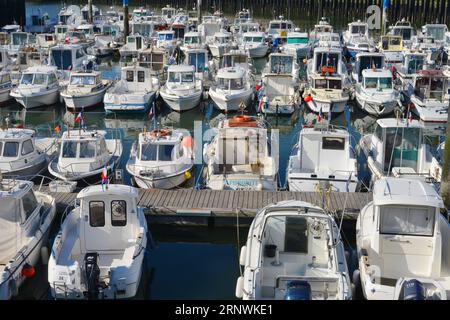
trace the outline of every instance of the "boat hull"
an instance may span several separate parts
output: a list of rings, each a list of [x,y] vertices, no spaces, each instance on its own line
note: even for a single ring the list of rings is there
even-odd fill
[[[148,111],[150,106],[156,98],[156,93],[151,94],[142,96],[142,101],[138,102],[138,101],[134,102],[130,101],[126,102],[121,102],[117,103],[113,97],[109,98],[107,94],[104,99],[104,106],[106,113],[144,113]]]
[[[395,100],[385,101],[371,101],[366,99],[362,96],[358,94],[356,94],[356,99],[358,107],[363,110],[372,115],[377,116],[381,116],[388,115],[394,112],[395,108],[399,105],[399,102]]]
[[[189,167],[189,168],[178,173],[174,175],[169,176],[156,179],[147,178],[140,176],[134,175],[129,169],[128,171],[133,177],[135,182],[138,187],[145,189],[164,189],[166,190],[173,189],[183,184],[190,179],[186,178],[186,173],[193,167]]]
[[[348,98],[342,99],[338,99],[330,101],[331,100],[322,100],[319,98],[315,97],[315,99],[313,96],[313,100],[309,102],[307,102],[307,106],[311,109],[310,110],[316,113],[322,112],[323,113],[329,113],[331,108],[332,113],[342,113],[345,109],[345,108],[348,103]]]
[[[32,95],[25,95],[13,92],[10,94],[20,104],[27,109],[30,109],[45,106],[50,106],[58,103],[60,100],[59,88],[54,90],[50,91],[43,94],[36,95],[30,94]]]
[[[68,109],[77,110],[83,110],[95,107],[103,104],[103,99],[105,94],[106,88],[92,94],[86,95],[78,95],[80,96],[68,95],[62,92],[61,94]]]
[[[448,116],[449,108],[447,103],[442,103],[438,102],[434,103],[430,103],[427,107],[419,100],[415,96],[411,97],[411,101],[414,105],[414,108],[412,108],[412,112],[414,112],[422,121],[427,122],[442,123],[446,123]]]
[[[247,108],[250,104],[253,96],[253,91],[251,90],[246,91],[239,94],[234,95],[230,95],[226,97],[222,94],[218,93],[214,90],[210,90],[209,95],[214,104],[216,108],[222,111],[235,111],[239,110],[241,103],[244,103]]]
[[[164,101],[172,110],[180,112],[190,110],[196,107],[200,104],[202,96],[202,91],[195,92],[194,94],[187,96],[179,96],[172,94],[167,93],[164,91],[160,91],[160,94]]]

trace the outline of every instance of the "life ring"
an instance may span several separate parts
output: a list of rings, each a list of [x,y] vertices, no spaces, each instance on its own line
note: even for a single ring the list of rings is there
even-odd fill
[[[236,116],[235,116],[229,120],[229,126],[232,127],[243,126],[252,127],[256,127],[257,125],[257,123],[254,117],[249,116],[245,115],[238,115]]]
[[[240,122],[249,122],[254,120],[253,117],[245,115],[237,115],[232,118],[233,121]]]
[[[155,129],[150,132],[150,134],[151,136],[156,137],[162,137],[170,135],[170,130],[168,129]]]

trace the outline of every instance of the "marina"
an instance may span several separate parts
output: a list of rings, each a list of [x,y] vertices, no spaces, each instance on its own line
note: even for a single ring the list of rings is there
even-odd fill
[[[77,1],[65,4],[44,1],[24,2],[25,14],[3,22],[0,39],[0,209],[0,299],[72,300],[123,299],[370,300],[447,300],[450,275],[449,235],[450,157],[444,145],[450,141],[449,115],[450,95],[450,32],[447,25],[447,1],[404,3],[400,1],[298,1],[307,13],[303,14],[288,0],[279,8],[246,1],[242,3],[219,1],[187,4],[108,1]],[[379,8],[380,20],[370,18]],[[417,14],[413,9],[422,9],[429,15]]]

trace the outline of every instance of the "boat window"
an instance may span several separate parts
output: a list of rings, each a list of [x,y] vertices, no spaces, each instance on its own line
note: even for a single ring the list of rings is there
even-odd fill
[[[379,87],[381,90],[388,89],[392,89],[392,78],[388,77],[381,77],[383,78],[379,78]]]
[[[432,26],[428,26],[426,30],[426,33],[427,35],[432,37],[437,40],[442,40],[444,39],[445,31],[446,27],[436,26],[430,27]]]
[[[205,61],[206,59],[205,54],[201,53],[190,53],[189,56],[189,64],[195,67],[197,72],[203,72],[205,67]]]
[[[169,82],[180,82],[180,74],[175,72],[169,72]]]
[[[412,74],[417,73],[418,70],[422,70],[424,63],[424,57],[422,56],[411,56],[410,60],[408,62],[408,71],[407,69],[408,74]]]
[[[65,70],[69,69],[69,68],[72,64],[72,52],[69,50],[53,50],[52,53],[52,57],[54,64],[58,69]]]
[[[339,54],[337,53],[319,53],[317,56],[317,62],[316,69],[317,73],[322,71],[322,67],[325,66],[334,67],[334,70],[338,70],[339,58]]]
[[[134,80],[134,72],[130,70],[126,71],[126,81],[129,82],[133,82]]]
[[[65,141],[63,142],[62,157],[65,158],[76,158],[77,152],[77,142],[75,141]]]
[[[160,145],[159,148],[158,159],[161,161],[171,161],[172,159],[172,152],[174,148],[174,145]]]
[[[95,156],[96,143],[93,141],[83,141],[85,142],[80,142],[80,153],[79,157],[82,158],[94,158]]]
[[[38,202],[32,190],[30,190],[23,196],[22,200],[23,208],[25,215],[25,220],[24,222],[30,217],[35,210],[38,205]]]
[[[70,84],[73,85],[95,85],[96,81],[95,80],[95,76],[73,76],[72,75]]]
[[[4,143],[0,141],[0,156],[2,154],[3,144]]]
[[[382,143],[383,139],[383,130],[381,126],[377,125],[375,131],[375,137],[377,137]]]
[[[315,82],[315,88],[318,89],[327,89],[327,80],[325,79],[316,79]]]
[[[3,157],[17,157],[18,153],[19,143],[17,142],[5,142],[5,144],[3,152]]]
[[[46,83],[46,75],[41,73],[36,73],[34,76],[33,84],[37,85],[41,85]]]
[[[194,76],[194,74],[190,72],[184,72],[181,74],[182,78],[182,82],[193,82]]]
[[[385,163],[384,170],[389,173],[393,166],[394,167],[408,167],[417,170],[418,152],[420,145],[420,128],[386,128],[385,155]]]
[[[145,82],[145,72],[143,71],[138,71],[137,74],[138,82],[142,83]]]
[[[381,207],[380,212],[380,233],[383,234],[409,235],[410,236],[433,236],[434,230],[435,208],[419,207],[411,206],[413,207],[390,206],[392,207]]]
[[[21,154],[24,155],[26,155],[32,153],[34,150],[33,144],[31,139],[27,140],[22,143],[22,150]]]
[[[13,34],[12,44],[15,45],[25,45],[27,42],[27,34],[17,33],[19,34]]]
[[[365,88],[370,89],[376,89],[378,84],[377,85],[378,79],[379,78],[375,78],[371,77],[372,78],[367,77],[366,79],[365,77]]]
[[[102,201],[90,201],[89,204],[89,222],[91,227],[101,227],[105,226],[105,213],[104,202]]]
[[[286,29],[287,28],[287,24],[285,23],[281,23],[281,29]]]
[[[127,214],[126,201],[122,200],[113,200],[111,203],[111,222],[112,226],[125,226],[127,222]]]
[[[331,89],[342,89],[342,84],[341,80],[337,80],[329,79],[328,82],[328,88]]]
[[[354,25],[353,27],[352,25],[351,33],[356,34],[364,34],[365,32],[365,26],[360,26]]]
[[[345,138],[329,137],[323,137],[322,140],[322,149],[327,150],[345,150]]]
[[[243,89],[244,85],[243,84],[243,79],[241,78],[237,79],[231,79],[229,80],[230,84],[230,89],[232,90],[236,90]]]
[[[49,81],[48,79],[48,84],[50,85],[56,82],[57,82],[57,80],[56,75],[52,73],[53,74],[49,74],[48,77]]]
[[[272,73],[283,74],[287,74],[292,72],[293,60],[294,59],[290,56],[284,56],[275,55],[271,56],[271,71]]]
[[[156,161],[157,159],[157,150],[158,146],[154,144],[146,143],[148,144],[142,144],[141,149],[141,155],[140,160],[145,161]]]
[[[196,44],[200,43],[199,38],[195,36],[191,37],[185,37],[185,44]]]
[[[20,84],[23,85],[31,85],[33,82],[33,74],[29,73],[25,73],[24,75],[23,73]]]
[[[280,24],[278,23],[271,23],[270,28],[271,29],[280,29]]]

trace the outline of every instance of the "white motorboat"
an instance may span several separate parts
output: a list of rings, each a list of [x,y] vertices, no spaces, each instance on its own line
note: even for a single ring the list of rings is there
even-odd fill
[[[248,32],[243,34],[242,38],[242,42],[239,47],[239,49],[243,50],[247,53],[250,58],[261,58],[266,56],[269,50],[268,44],[265,40],[265,34],[262,32]]]
[[[248,77],[248,74],[244,68],[238,66],[236,67],[219,68],[216,78],[215,84],[210,87],[209,92],[209,96],[219,110],[226,111],[238,111],[242,105],[249,106],[253,100],[254,90]]]
[[[445,24],[427,24],[423,26],[421,30],[423,35],[431,37],[435,40],[434,41],[442,46],[445,42],[445,33],[449,31],[447,25]]]
[[[403,18],[402,20],[396,22],[395,26],[390,26],[388,32],[386,33],[390,35],[401,36],[403,41],[403,42],[406,47],[410,47],[412,38],[416,33],[416,32],[414,28],[411,24],[410,22]]]
[[[93,41],[95,40],[95,36],[97,35],[99,30],[92,24],[81,24],[75,28],[76,31],[84,33],[85,37],[87,41]]]
[[[352,57],[355,58],[358,53],[363,52],[375,52],[375,45],[369,34],[369,28],[367,22],[361,22],[359,19],[357,22],[353,22],[348,24],[348,29],[343,33],[343,37],[344,45],[346,46],[348,54]]]
[[[93,68],[94,64],[95,57],[87,55],[84,49],[81,45],[73,44],[59,44],[51,48],[50,47],[49,60],[49,65],[57,67],[58,70],[62,72],[64,80],[67,81],[69,80],[69,76],[72,71],[77,71],[89,69]]]
[[[150,107],[157,97],[157,93],[160,87],[159,78],[153,75],[149,69],[147,68],[134,65],[134,66],[123,67],[121,71],[121,80],[117,82],[111,87],[107,91],[104,97],[104,101],[105,111],[108,113],[140,113],[147,112]]]
[[[310,33],[310,38],[313,43],[316,43],[319,39],[322,34],[326,34],[333,33],[334,29],[332,25],[331,25],[326,17],[322,17],[320,21],[313,28]]]
[[[205,145],[203,154],[206,165],[206,177],[205,179],[207,188],[215,190],[277,190],[277,164],[275,158],[270,151],[275,152],[276,139],[273,136],[270,142],[267,134],[267,130],[262,121],[255,117],[243,115],[237,115],[232,118],[221,120],[218,125],[218,131],[209,144]],[[269,151],[269,142],[272,148]]]
[[[356,236],[359,270],[353,278],[357,280],[359,275],[361,287],[365,298],[369,300],[447,300],[450,289],[450,257],[447,248],[450,237],[450,226],[446,218],[441,214],[444,204],[438,192],[431,186],[423,181],[405,178],[401,179],[386,177],[375,182],[373,192],[373,200],[362,209],[358,217],[356,225]]]
[[[337,192],[355,192],[358,184],[357,163],[355,153],[351,145],[351,136],[347,130],[332,127],[327,124],[318,123],[315,127],[307,127],[302,129],[299,134],[298,142],[293,148],[288,164],[287,177],[288,186],[290,191],[315,192],[319,190],[326,192],[330,191]]]
[[[251,224],[246,244],[241,249],[239,263],[244,269],[242,275],[238,278],[236,288],[236,297],[246,300],[348,300],[352,298],[351,288],[344,248],[339,229],[334,219],[320,208],[309,203],[300,201],[283,201],[267,206],[259,211]]]
[[[71,26],[74,27],[81,24],[83,20],[80,7],[75,5],[70,5],[69,7],[63,6],[60,10],[58,14],[58,24]]]
[[[343,40],[345,45],[349,44],[353,36],[364,36],[369,37],[369,27],[367,23],[360,20],[356,21],[355,21],[348,24],[347,29],[343,34]]]
[[[410,98],[411,103],[413,104],[412,111],[419,116],[422,121],[426,122],[447,123],[449,108],[449,97],[448,86],[450,71],[447,76],[440,70],[424,68],[423,70],[418,70],[414,77],[414,90]]]
[[[161,14],[162,16],[165,20],[168,25],[172,24],[176,15],[177,11],[176,8],[170,7],[170,5],[166,5],[168,6],[162,8],[161,10]]]
[[[6,300],[18,295],[18,290],[25,280],[34,276],[36,272],[35,268],[42,256],[41,251],[47,244],[48,236],[56,211],[56,203],[54,198],[43,193],[33,191],[33,182],[28,181],[4,179],[0,181],[0,226],[0,300]]]
[[[177,45],[177,41],[175,38],[175,32],[172,30],[166,30],[162,31],[157,32],[157,41],[156,46],[161,49],[166,50],[169,52],[173,51]]]
[[[419,177],[425,180],[433,182],[440,182],[442,173],[442,168],[437,159],[433,156],[429,145],[425,144],[423,132],[424,126],[416,120],[404,119],[384,118],[386,119],[378,119],[374,133],[365,135],[361,139],[359,143],[360,148],[364,153],[367,158],[367,164],[372,176],[372,181],[377,180],[384,176],[390,176],[391,174],[396,177]]]
[[[427,60],[430,62],[436,62],[441,56],[443,52],[443,48],[442,43],[435,42],[434,38],[430,36],[414,36],[412,38],[411,51],[416,52],[422,52],[427,54]]]
[[[404,46],[402,36],[398,35],[399,36],[389,35],[382,36],[378,47],[377,48],[379,52],[385,54],[385,62],[388,64],[402,64],[404,57]]]
[[[356,55],[354,63],[352,67],[352,73],[351,71],[352,80],[359,84],[362,80],[362,72],[367,69],[384,69],[385,67],[384,59],[385,59],[384,55],[380,53],[375,53],[361,52]]]
[[[18,103],[28,109],[44,106],[49,106],[60,102],[60,94],[59,92],[60,88],[57,71],[57,68],[53,66],[41,66],[37,67],[32,67],[27,69],[23,72],[18,86],[10,92],[11,97],[15,98]]]
[[[119,50],[120,55],[121,59],[120,58],[121,62],[128,62],[128,60],[132,60],[132,59],[137,57],[139,53],[140,52],[148,48],[148,47],[147,43],[144,37],[139,35],[130,35],[126,37],[126,43]]]
[[[123,152],[122,143],[120,137],[114,138],[106,138],[106,131],[94,130],[83,130],[70,130],[64,132],[60,140],[61,145],[58,157],[50,162],[48,166],[48,171],[55,177],[64,181],[80,181],[87,183],[91,181],[96,182],[101,182],[101,173],[106,169],[109,173],[114,169],[119,162]]]
[[[232,34],[224,30],[222,30],[214,34],[213,39],[212,41],[208,43],[208,47],[211,53],[211,54],[214,58],[218,58],[222,57],[225,53],[227,53],[232,49],[234,45],[232,43]]]
[[[37,175],[44,173],[50,160],[56,155],[57,146],[55,138],[38,138],[35,131],[29,129],[11,128],[0,131],[0,170],[2,175],[13,178],[20,177],[30,179]]]
[[[168,77],[166,83],[160,90],[160,95],[173,111],[184,111],[192,109],[199,105],[203,96],[203,87],[201,79],[197,79],[195,76],[195,67],[191,65],[172,65],[168,67]]]
[[[309,57],[312,47],[309,38],[308,33],[304,32],[299,32],[295,31],[287,33],[287,39],[286,43],[282,47],[283,52],[294,55],[297,61],[300,61],[300,59]]]
[[[193,166],[193,156],[192,143],[193,141],[191,136],[184,136],[182,132],[178,130],[164,129],[155,129],[149,132],[143,132],[139,134],[138,140],[133,146],[126,167],[128,172],[133,178],[136,184],[141,188],[147,188],[170,189],[176,188],[190,179]]]
[[[84,189],[77,195],[78,204],[66,217],[54,241],[48,266],[48,279],[51,295],[56,299],[121,299],[135,297],[141,279],[144,257],[146,250],[148,229],[144,213],[144,208],[138,206],[139,194],[135,188],[123,185],[108,185],[106,186],[91,186]]]
[[[110,35],[96,35],[95,38],[93,46],[89,47],[88,47],[86,51],[91,55],[98,57],[96,58],[101,58],[113,55],[114,53],[118,52],[119,48],[119,44],[115,41],[115,37]]]
[[[11,79],[11,76],[9,71],[0,71],[0,105],[4,105],[5,104],[9,101],[11,100],[10,91],[12,90],[13,86]]]
[[[202,49],[206,48],[206,44],[203,43],[202,40],[201,34],[198,32],[186,32],[184,36],[183,45],[181,46],[181,50],[186,53],[187,50],[194,49]]]
[[[394,111],[396,107],[401,108],[402,106],[400,93],[393,87],[393,76],[391,71],[387,69],[366,69],[362,71],[362,82],[355,85],[355,98],[358,106],[363,110],[374,116],[381,116],[390,114]]]
[[[87,71],[85,72],[72,72],[70,75],[69,84],[61,91],[61,95],[68,109],[77,110],[85,110],[102,104],[107,89],[111,86],[112,82],[109,80],[101,80],[101,73],[96,71]]]
[[[270,21],[267,30],[267,35],[272,38],[274,38],[278,37],[282,39],[286,39],[287,33],[294,31],[296,27],[294,23],[290,20],[284,18],[284,16],[279,16],[278,19]]]
[[[262,74],[262,80],[263,84],[259,94],[261,99],[266,100],[266,102],[262,101],[260,113],[261,112],[267,115],[275,115],[279,114],[286,115],[291,115],[299,106],[301,99],[298,89],[299,86],[298,81],[298,66],[294,55],[283,53],[271,53],[269,56],[269,60],[267,65]]]
[[[315,45],[317,47],[333,48],[342,51],[343,49],[343,45],[341,41],[340,35],[337,33],[322,33],[321,35],[320,33],[318,40]]]

